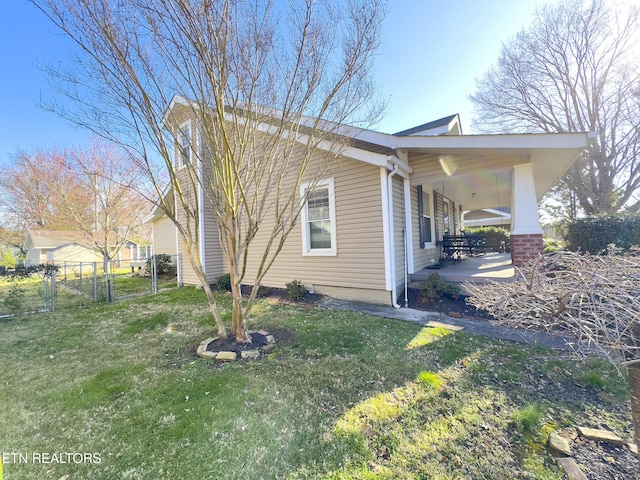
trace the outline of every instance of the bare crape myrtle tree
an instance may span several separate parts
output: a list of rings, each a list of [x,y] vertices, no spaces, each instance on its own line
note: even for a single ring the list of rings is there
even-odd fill
[[[70,70],[49,69],[53,79],[66,101],[49,106],[58,113],[133,151],[160,198],[160,207],[177,227],[186,254],[205,291],[221,338],[228,335],[204,270],[200,249],[200,225],[203,210],[215,218],[222,251],[231,277],[233,304],[231,331],[238,341],[251,341],[245,326],[258,288],[295,225],[305,199],[299,188],[304,183],[312,187],[336,165],[349,128],[366,127],[377,119],[382,110],[371,79],[372,60],[379,43],[381,20],[385,13],[384,3],[377,0],[294,0],[286,2],[254,0],[32,0],[77,46],[75,61]],[[241,296],[240,284],[255,286],[249,298]],[[187,161],[179,169],[174,159],[174,150]],[[187,118],[191,123],[188,129],[180,127]]]

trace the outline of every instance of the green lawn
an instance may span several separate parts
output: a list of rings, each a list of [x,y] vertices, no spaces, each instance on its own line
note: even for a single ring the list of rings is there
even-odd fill
[[[77,274],[64,276],[59,274],[57,280],[59,291],[66,288],[69,293],[79,293],[92,300],[97,295],[98,301],[106,301],[106,280],[103,273],[99,273],[96,278],[97,284],[97,292],[95,291],[93,271],[89,271],[81,276]],[[111,278],[113,282],[112,287],[112,294],[114,299],[119,299],[136,296],[150,294],[153,290],[152,280],[150,276],[144,276],[132,275],[130,269],[123,268],[114,270],[113,274]],[[159,275],[157,281],[158,290],[168,289],[177,287],[177,280],[176,275]]]
[[[202,291],[185,288],[111,305],[95,305],[0,320],[0,451],[28,454],[29,463],[4,463],[4,479],[111,479],[440,478],[507,479],[518,478],[562,478],[543,446],[547,431],[597,419],[631,440],[626,383],[603,361],[584,362],[547,350],[345,312],[271,305],[266,300],[256,306],[251,328],[292,332],[293,340],[257,362],[220,365],[195,357],[196,345],[214,332]],[[94,463],[32,463],[32,453],[93,453]],[[548,399],[548,391],[568,392],[579,383],[588,396]]]

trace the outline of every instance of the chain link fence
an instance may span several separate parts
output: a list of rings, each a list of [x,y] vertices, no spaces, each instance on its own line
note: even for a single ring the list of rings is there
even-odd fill
[[[15,272],[6,272],[0,279],[0,317],[29,313],[53,311],[57,308],[70,307],[90,303],[104,302],[109,303],[178,287],[181,267],[181,256],[160,254],[145,260],[98,262],[66,262],[54,266],[48,265],[38,271],[28,274],[23,274],[18,267]]]

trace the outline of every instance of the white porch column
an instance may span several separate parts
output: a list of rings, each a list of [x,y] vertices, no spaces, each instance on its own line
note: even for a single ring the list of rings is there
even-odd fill
[[[517,266],[522,266],[543,252],[542,229],[539,222],[537,203],[532,163],[513,166],[512,180],[512,208],[511,253],[513,264]]]
[[[532,162],[528,164],[514,165],[512,180],[512,234],[543,234],[539,221]]]

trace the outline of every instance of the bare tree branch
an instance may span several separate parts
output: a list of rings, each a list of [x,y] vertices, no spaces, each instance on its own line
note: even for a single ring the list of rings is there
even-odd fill
[[[603,0],[564,0],[555,6],[545,6],[538,10],[531,26],[503,45],[497,64],[477,81],[476,93],[470,97],[476,108],[475,125],[484,132],[597,132],[597,139],[565,177],[564,184],[576,197],[583,211],[588,214],[610,213],[628,206],[640,184],[640,158],[637,153],[640,142],[640,106],[637,100],[637,93],[640,82],[640,53],[636,47],[640,40],[640,8],[634,6],[624,10],[614,10]]]
[[[537,328],[572,335],[582,347],[595,348],[613,360],[640,359],[640,256],[637,250],[625,255],[615,255],[612,247],[609,254],[600,256],[568,252],[559,252],[543,256],[518,271],[517,281],[510,283],[495,283],[484,285],[467,285],[472,294],[467,301],[476,307],[488,311],[499,323],[526,328]]]
[[[300,198],[300,184],[308,182],[311,190],[335,164],[346,140],[345,125],[364,126],[374,122],[381,107],[373,101],[374,86],[371,79],[372,58],[379,41],[384,4],[376,0],[295,0],[287,3],[262,0],[134,0],[119,2],[112,0],[32,0],[78,47],[79,52],[72,73],[49,70],[62,94],[75,101],[70,109],[51,104],[60,114],[138,153],[159,197],[167,186],[156,176],[159,162],[167,173],[175,204],[163,197],[159,204],[176,226],[187,256],[207,295],[220,337],[227,335],[199,253],[201,219],[211,211],[219,233],[220,245],[230,269],[233,296],[232,331],[240,341],[251,341],[245,328],[258,287],[281,250],[298,217],[306,198]],[[173,152],[186,147],[194,158],[180,167]],[[243,284],[255,285],[251,297],[243,298],[239,287]],[[192,121],[186,146],[181,126],[184,121]],[[258,251],[258,265],[249,265],[253,250]]]

